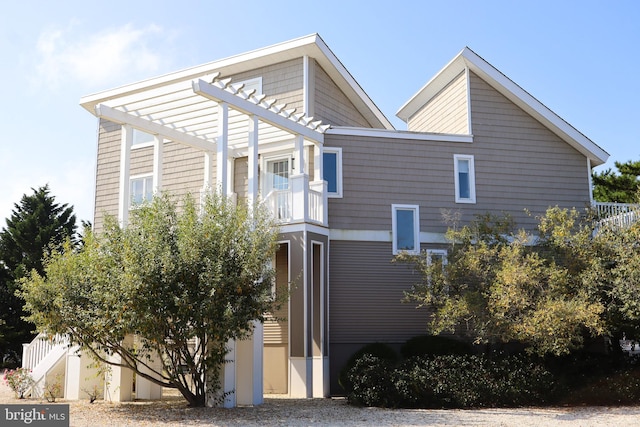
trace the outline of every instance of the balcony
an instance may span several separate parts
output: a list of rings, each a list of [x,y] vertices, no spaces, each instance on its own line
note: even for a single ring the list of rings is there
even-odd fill
[[[265,196],[263,203],[272,211],[277,222],[282,225],[298,223],[309,223],[327,227],[328,226],[327,213],[327,185],[325,181],[317,181],[309,182],[308,175],[295,175],[290,178],[289,183],[289,188],[285,190],[273,190]]]
[[[594,202],[593,206],[597,217],[599,219],[602,226],[623,227],[621,228],[628,227],[640,219],[640,204],[612,203],[614,202]]]

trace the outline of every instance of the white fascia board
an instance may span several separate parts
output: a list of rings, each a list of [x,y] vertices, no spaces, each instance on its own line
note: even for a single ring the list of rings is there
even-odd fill
[[[470,49],[466,47],[444,67],[408,101],[399,109],[396,115],[405,122],[457,75],[467,67],[479,76],[495,89],[548,128],[567,143],[592,160],[594,167],[603,163],[608,159],[609,154],[539,101]]]
[[[332,127],[325,131],[326,135],[356,136],[380,138],[393,138],[411,140],[462,143],[473,143],[473,135],[454,134],[434,133],[417,132],[367,128],[343,127]]]
[[[506,97],[546,126],[568,143],[592,160],[598,165],[604,163],[608,159],[609,154],[526,91],[470,49],[466,47],[461,54],[470,70],[477,74]]]
[[[464,50],[459,53],[437,73],[404,104],[399,109],[396,114],[397,117],[406,122],[430,99],[434,96],[457,75],[464,70],[464,61],[462,57]]]
[[[95,108],[94,114],[98,117],[103,118],[116,123],[123,124],[129,124],[134,127],[152,134],[156,134],[173,141],[180,142],[198,149],[206,151],[215,151],[215,143],[187,134],[178,131],[170,128],[112,108],[105,105],[98,104]]]
[[[291,133],[303,135],[307,139],[322,144],[324,140],[323,134],[310,128],[254,103],[241,98],[223,89],[221,89],[203,80],[196,80],[192,82],[194,92],[202,96],[217,102],[226,102],[233,108],[249,115],[255,115],[263,121],[271,124],[277,127],[291,132]]]
[[[373,114],[380,123],[387,129],[394,130],[395,128],[392,124],[375,104],[340,61],[337,57],[324,42],[320,36],[316,34],[315,44],[320,50],[324,56],[330,63],[333,68],[338,72],[340,76],[348,85],[355,94]],[[330,71],[330,70],[325,67],[325,71]]]

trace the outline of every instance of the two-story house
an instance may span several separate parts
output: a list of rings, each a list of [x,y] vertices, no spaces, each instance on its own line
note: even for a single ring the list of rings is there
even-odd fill
[[[459,213],[462,223],[470,221],[476,213],[509,212],[520,227],[532,227],[534,220],[524,209],[538,215],[551,206],[583,208],[591,203],[591,169],[605,162],[609,154],[467,47],[400,108],[396,115],[407,123],[407,130],[396,130],[317,34],[305,37],[81,98],[81,105],[99,119],[94,227],[99,233],[105,213],[117,215],[125,224],[131,204],[150,198],[158,190],[177,195],[217,190],[237,200],[268,204],[280,225],[280,246],[274,262],[277,272],[277,290],[290,289],[289,303],[278,316],[285,320],[268,322],[257,329],[253,339],[234,345],[235,363],[225,369],[225,384],[236,393],[226,405],[261,402],[262,393],[282,393],[300,397],[320,397],[340,392],[335,378],[349,356],[367,342],[399,343],[424,332],[428,313],[400,300],[415,280],[408,268],[390,263],[397,251],[442,253],[445,245],[442,211]]]

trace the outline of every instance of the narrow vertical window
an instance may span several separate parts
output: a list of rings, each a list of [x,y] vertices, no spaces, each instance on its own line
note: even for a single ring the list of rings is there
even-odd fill
[[[325,147],[323,151],[323,178],[327,183],[327,191],[329,197],[342,197],[342,152],[341,148],[333,148]]]
[[[417,205],[392,205],[393,250],[393,254],[397,254],[400,252],[407,252],[415,254],[419,253],[420,249],[419,238],[419,210]]]
[[[455,199],[456,203],[476,203],[475,186],[474,157],[470,155],[454,155],[454,170],[455,192]]]

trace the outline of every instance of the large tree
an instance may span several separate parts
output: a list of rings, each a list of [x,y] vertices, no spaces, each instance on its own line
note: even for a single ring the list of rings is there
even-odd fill
[[[252,210],[217,196],[208,196],[201,207],[189,196],[179,205],[165,194],[132,211],[129,224],[123,229],[113,217],[105,218],[105,228],[98,236],[86,229],[83,244],[79,249],[69,244],[61,251],[53,253],[45,263],[44,276],[35,270],[22,282],[22,292],[30,318],[40,330],[52,334],[66,334],[73,344],[78,344],[104,363],[131,368],[139,375],[165,387],[177,388],[192,406],[204,406],[207,397],[219,391],[219,373],[226,356],[228,340],[246,337],[251,332],[255,321],[260,321],[274,308],[271,261],[276,249],[278,229],[267,211],[258,207]],[[160,355],[161,367],[149,366],[147,355]],[[118,355],[122,361],[116,363],[110,355]],[[126,339],[134,334],[137,340]]]
[[[599,173],[595,171],[592,176],[594,187],[593,191],[594,199],[601,202],[640,203],[640,161],[629,161],[625,163],[615,162],[615,166],[619,172],[615,173],[611,168]]]
[[[463,333],[478,343],[518,341],[527,344],[530,351],[540,354],[564,354],[581,346],[585,335],[597,335],[605,332],[607,323],[603,315],[605,308],[600,294],[601,283],[593,280],[604,268],[600,256],[593,257],[592,227],[581,223],[578,212],[552,208],[541,218],[538,232],[534,234],[515,230],[509,219],[483,216],[470,225],[459,229],[451,228],[447,234],[451,244],[446,265],[433,262],[425,256],[402,254],[395,260],[409,263],[421,273],[422,280],[407,293],[407,298],[431,309],[430,332],[437,334],[445,331]]]
[[[24,301],[15,294],[17,282],[28,271],[34,269],[43,274],[42,258],[53,248],[59,247],[66,239],[75,239],[76,220],[72,206],[57,203],[50,193],[49,185],[34,190],[30,195],[25,194],[14,206],[11,217],[6,220],[6,226],[0,232],[0,302],[3,308],[0,313],[0,353],[20,352],[21,345],[31,339],[34,325],[23,320],[24,313],[22,309]]]

